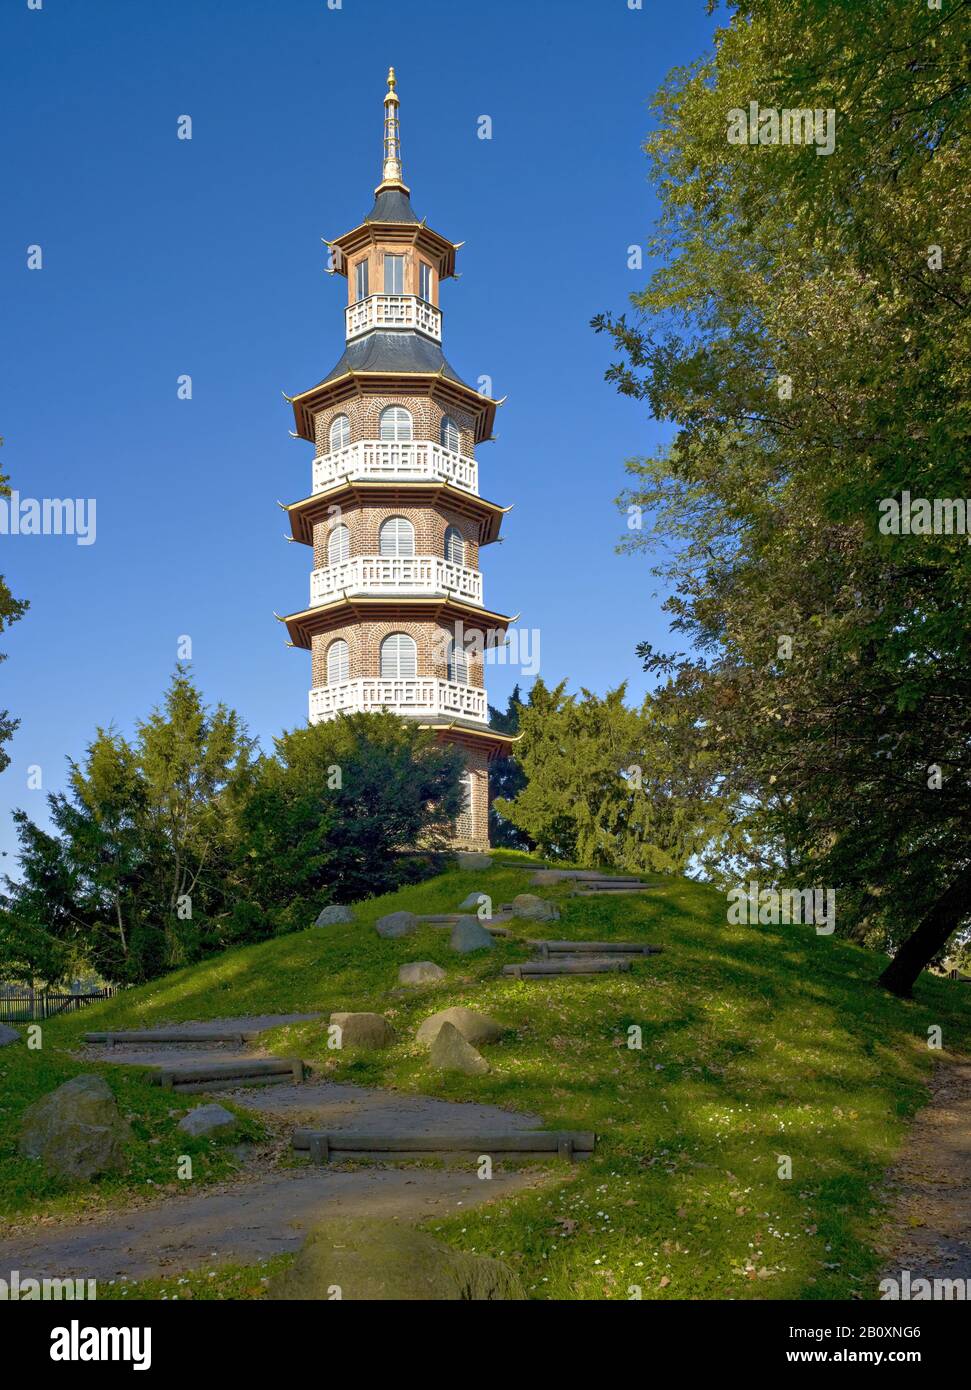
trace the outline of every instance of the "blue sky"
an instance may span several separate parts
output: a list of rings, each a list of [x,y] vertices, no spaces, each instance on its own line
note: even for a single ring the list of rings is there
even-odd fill
[[[611,346],[588,327],[595,312],[620,309],[647,275],[627,269],[627,247],[644,243],[657,210],[641,145],[650,127],[649,98],[671,67],[693,61],[711,42],[704,0],[630,10],[627,0],[494,0],[481,6],[445,0],[346,0],[335,10],[324,0],[42,0],[5,0],[0,16],[0,99],[4,213],[0,223],[0,296],[5,354],[0,389],[0,464],[23,497],[97,499],[97,542],[82,547],[70,536],[0,536],[0,572],[32,609],[5,637],[0,702],[22,719],[0,787],[0,851],[12,850],[11,806],[45,818],[44,794],[65,784],[65,755],[80,757],[97,724],[131,730],[159,698],[175,662],[180,635],[192,637],[194,672],[209,699],[235,705],[263,742],[306,719],[309,654],[289,649],[274,616],[306,604],[311,551],[284,542],[285,520],[275,505],[309,493],[312,446],[288,437],[293,417],[282,396],[314,385],[342,354],[344,281],[324,274],[324,238],[349,230],[369,211],[380,171],[384,76],[390,62],[397,68],[405,177],[418,215],[458,242],[460,278],[443,286],[445,354],[466,381],[488,373],[504,404],[492,443],[479,448],[481,492],[513,505],[502,543],[483,552],[487,604],[541,631],[541,676],[601,691],[627,678],[633,696],[647,688],[633,649],[644,638],[666,644],[666,625],[646,559],[615,554],[623,523],[614,506],[627,457],[649,451],[662,435],[642,405],[620,398],[603,380]],[[487,672],[491,702],[503,705],[518,672],[496,667]],[[177,399],[177,378],[192,374],[193,400]],[[42,247],[43,270],[27,270],[29,245]],[[176,139],[181,115],[193,118],[193,140]],[[476,138],[479,116],[492,117],[493,139]],[[42,789],[28,789],[28,768],[41,768]]]

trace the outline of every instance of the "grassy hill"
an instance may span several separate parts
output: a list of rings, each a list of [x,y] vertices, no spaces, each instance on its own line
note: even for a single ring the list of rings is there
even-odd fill
[[[15,1127],[24,1105],[82,1067],[66,1055],[81,1032],[250,1013],[376,1009],[391,1017],[400,1040],[386,1053],[355,1055],[327,1050],[325,1020],[281,1029],[267,1038],[274,1051],[299,1055],[334,1079],[539,1112],[550,1127],[595,1129],[600,1139],[592,1162],[554,1165],[554,1179],[542,1189],[434,1227],[457,1246],[505,1257],[518,1268],[532,1296],[576,1299],[629,1298],[634,1285],[644,1298],[806,1298],[873,1297],[876,1262],[870,1245],[880,1217],[879,1180],[899,1144],[933,1062],[926,1030],[940,1024],[948,1050],[962,1051],[971,1036],[971,997],[947,981],[923,977],[915,1003],[898,1002],[873,986],[882,964],[879,956],[800,927],[729,926],[723,897],[703,885],[668,877],[651,896],[604,899],[571,898],[569,884],[538,891],[560,901],[559,937],[644,939],[664,946],[664,954],[637,961],[629,975],[524,982],[496,977],[502,963],[527,957],[525,947],[507,943],[485,956],[457,957],[448,950],[448,933],[430,927],[400,941],[381,940],[371,926],[378,916],[401,907],[424,913],[452,911],[470,890],[488,892],[497,906],[528,887],[529,866],[516,855],[499,855],[489,872],[454,871],[358,907],[355,924],[314,929],[224,954],[45,1027],[42,1052],[13,1047],[0,1052],[0,1212],[17,1221],[125,1201],[163,1189],[177,1199],[186,1185],[171,1182],[175,1154],[187,1150],[168,1100],[146,1086],[137,1070],[99,1065],[134,1118],[137,1146],[130,1174],[72,1191],[15,1157]],[[436,1073],[412,1040],[421,1018],[452,1003],[481,1009],[508,1027],[503,1041],[486,1049],[492,1073],[476,1078]],[[447,980],[413,995],[394,994],[400,962],[433,959],[447,970]],[[227,1177],[234,1163],[223,1146],[195,1141],[197,1184]],[[626,1046],[631,1024],[642,1028],[642,1049]],[[549,928],[523,923],[522,936],[551,935]],[[781,1155],[791,1158],[791,1178],[779,1177]],[[225,1288],[252,1286],[245,1276]]]

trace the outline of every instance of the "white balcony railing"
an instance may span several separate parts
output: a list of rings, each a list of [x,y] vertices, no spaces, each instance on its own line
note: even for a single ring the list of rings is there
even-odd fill
[[[309,717],[312,724],[332,718],[342,712],[369,712],[384,709],[402,715],[426,718],[441,717],[456,717],[487,723],[487,695],[484,688],[464,685],[433,677],[399,678],[376,678],[370,677],[317,687],[309,691]]]
[[[482,576],[480,572],[435,556],[396,557],[360,556],[313,571],[311,575],[310,600],[311,606],[327,603],[343,592],[374,595],[442,595],[452,593],[471,603],[482,605]]]
[[[477,464],[475,460],[428,441],[397,442],[374,440],[360,440],[341,449],[318,457],[314,459],[312,490],[314,494],[327,490],[346,480],[446,481],[472,494],[478,495]]]
[[[414,329],[440,343],[442,336],[441,311],[418,296],[403,294],[374,294],[347,306],[345,313],[347,341],[371,329]]]

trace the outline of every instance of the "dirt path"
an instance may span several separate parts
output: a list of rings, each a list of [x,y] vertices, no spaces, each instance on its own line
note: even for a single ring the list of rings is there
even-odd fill
[[[312,1081],[299,1085],[281,1084],[259,1089],[240,1089],[225,1093],[236,1103],[285,1122],[295,1128],[306,1122],[333,1129],[350,1129],[370,1133],[411,1133],[489,1134],[543,1128],[544,1122],[538,1115],[507,1110],[493,1105],[439,1100],[432,1097],[325,1081]]]
[[[476,1177],[472,1155],[465,1171],[372,1168],[341,1171],[325,1168],[288,1171],[211,1192],[176,1198],[80,1225],[51,1227],[0,1240],[0,1270],[18,1270],[21,1277],[85,1277],[105,1281],[125,1275],[129,1279],[164,1277],[201,1266],[213,1268],[226,1263],[250,1264],[264,1258],[297,1249],[311,1225],[325,1215],[341,1214],[395,1217],[410,1223],[480,1205],[543,1181],[543,1174],[535,1169],[514,1173],[496,1173],[489,1182]]]
[[[932,1082],[930,1103],[916,1115],[902,1154],[888,1174],[887,1183],[894,1202],[878,1248],[883,1258],[883,1278],[901,1279],[902,1270],[910,1270],[911,1279],[966,1279],[971,1290],[971,1059],[961,1058],[939,1064]]]

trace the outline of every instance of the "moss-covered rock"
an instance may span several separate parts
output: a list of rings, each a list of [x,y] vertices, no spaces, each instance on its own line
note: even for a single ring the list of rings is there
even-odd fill
[[[272,1300],[429,1301],[522,1301],[526,1297],[517,1274],[500,1260],[453,1250],[428,1235],[384,1218],[326,1218],[310,1233],[292,1266],[269,1282],[267,1297]]]
[[[125,1146],[131,1134],[130,1127],[120,1114],[114,1095],[107,1083],[98,1075],[83,1074],[73,1078],[29,1107],[22,1117],[19,1150],[23,1156],[42,1161],[49,1172],[68,1179],[85,1180],[105,1172],[122,1171],[126,1167]]]

